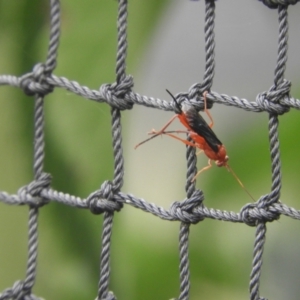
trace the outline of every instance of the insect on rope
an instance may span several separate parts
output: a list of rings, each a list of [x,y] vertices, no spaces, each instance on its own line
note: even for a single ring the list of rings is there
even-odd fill
[[[220,167],[224,166],[234,177],[251,198],[255,201],[228,163],[229,157],[227,154],[225,146],[222,143],[217,137],[212,128],[214,124],[213,119],[207,108],[207,98],[206,100],[207,91],[203,92],[204,104],[204,111],[207,115],[210,121],[209,125],[190,102],[185,102],[180,105],[172,93],[168,90],[166,90],[170,95],[174,101],[176,114],[157,132],[154,128],[150,133],[152,136],[136,145],[135,149],[146,142],[160,135],[166,135],[178,140],[189,146],[198,148],[201,150],[197,154],[204,152],[208,158],[208,165],[199,170],[192,180],[193,181],[204,171],[205,171],[212,167],[211,161],[214,160],[216,165]],[[172,131],[165,131],[176,118],[187,128],[187,131],[180,130]],[[194,142],[194,143],[173,134],[174,133],[187,133]]]
[[[277,58],[273,85],[268,90],[259,93],[255,101],[219,93],[211,89],[215,72],[215,0],[205,0],[205,57],[206,63],[203,81],[195,83],[186,91],[174,96],[169,92],[174,102],[163,100],[140,94],[133,90],[134,78],[126,73],[128,0],[118,0],[116,74],[116,82],[102,83],[99,89],[95,90],[67,78],[56,76],[54,72],[57,63],[58,47],[60,39],[60,0],[50,0],[50,35],[46,62],[37,62],[32,71],[18,76],[7,74],[0,75],[0,85],[8,85],[21,89],[29,97],[35,96],[33,180],[13,194],[0,190],[0,202],[9,205],[25,205],[29,206],[28,229],[28,251],[26,271],[23,279],[15,279],[12,285],[0,292],[0,300],[10,300],[14,299],[31,300],[43,299],[32,294],[37,279],[39,230],[38,220],[40,211],[50,203],[56,202],[69,207],[89,210],[95,217],[103,213],[103,218],[98,283],[97,300],[117,300],[110,288],[111,264],[111,249],[112,231],[115,212],[120,212],[125,205],[135,208],[166,221],[180,221],[180,229],[178,234],[180,291],[177,300],[189,300],[191,283],[189,256],[190,226],[208,219],[244,224],[256,228],[252,262],[249,284],[249,300],[266,300],[260,294],[260,280],[262,269],[264,247],[266,240],[267,224],[279,219],[283,215],[300,221],[300,211],[284,203],[280,196],[282,186],[279,135],[279,116],[293,109],[300,110],[300,101],[291,95],[292,82],[284,77],[287,60],[288,38],[288,7],[296,4],[299,0],[258,0],[271,9],[277,8],[279,31]],[[47,95],[60,87],[67,91],[98,103],[105,103],[111,107],[111,128],[114,164],[113,179],[99,182],[99,187],[84,198],[57,190],[51,184],[52,175],[46,172],[44,168],[46,133],[44,134],[45,121],[44,116],[44,101]],[[239,108],[249,111],[269,114],[269,140],[271,164],[271,188],[255,202],[246,204],[237,212],[210,208],[205,205],[204,193],[195,187],[195,180],[198,175],[212,166],[211,161],[215,161],[218,166],[227,168],[247,192],[238,178],[229,166],[225,147],[212,130],[213,121],[207,107],[206,98],[212,102]],[[168,210],[122,190],[125,171],[122,136],[121,118],[123,110],[131,109],[135,104],[167,111],[175,110],[175,116],[159,131],[151,130],[149,138],[140,143],[136,147],[160,135],[167,135],[178,140],[187,145],[186,157],[187,165],[186,198],[173,202]],[[196,168],[196,148],[205,153],[209,160],[208,164],[197,173]],[[191,99],[199,100],[201,94],[204,99],[204,109],[210,120],[209,124],[198,114],[199,102]],[[177,117],[185,128],[184,130],[167,131],[168,127]],[[179,137],[183,133],[188,134],[186,139]],[[44,274],[48,274],[48,270],[44,270]],[[197,289],[201,283],[197,281]],[[191,101],[181,101],[187,98]],[[230,275],[234,270],[228,270]]]

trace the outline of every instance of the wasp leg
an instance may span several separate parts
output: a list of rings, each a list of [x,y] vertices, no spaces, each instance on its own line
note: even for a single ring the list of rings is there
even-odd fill
[[[194,182],[199,175],[203,172],[211,168],[212,166],[210,158],[208,161],[208,165],[207,166],[202,168],[201,170],[197,172],[197,174],[193,177],[192,182]]]

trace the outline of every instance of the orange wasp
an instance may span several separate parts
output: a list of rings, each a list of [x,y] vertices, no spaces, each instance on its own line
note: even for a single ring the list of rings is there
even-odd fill
[[[175,102],[176,109],[176,113],[161,130],[157,131],[153,130],[149,133],[154,135],[135,146],[135,148],[159,135],[164,134],[172,137],[182,142],[187,145],[195,147],[201,149],[206,155],[209,159],[208,166],[200,170],[197,174],[194,179],[203,171],[211,167],[211,160],[215,161],[217,166],[228,166],[227,162],[229,158],[226,153],[225,147],[212,130],[213,125],[213,121],[211,116],[206,107],[206,96],[207,92],[204,93],[204,110],[208,116],[211,122],[209,126],[203,118],[191,104],[187,103],[179,104],[174,96],[167,89],[167,91]],[[178,118],[183,125],[187,128],[187,131],[164,131],[176,118]],[[187,132],[194,143],[188,141],[172,134],[172,132],[181,133]]]
[[[145,140],[135,146],[135,149],[141,145],[157,136],[164,134],[180,141],[187,145],[197,148],[201,150],[198,154],[202,152],[209,158],[208,165],[200,170],[194,177],[193,182],[200,173],[212,167],[211,160],[215,161],[216,165],[220,167],[224,166],[235,178],[241,186],[250,196],[253,199],[240,180],[227,163],[229,159],[225,147],[215,134],[211,128],[213,127],[213,120],[207,108],[206,97],[207,92],[204,92],[204,110],[211,122],[209,125],[204,119],[190,103],[186,102],[180,105],[170,91],[167,91],[174,101],[176,109],[175,110],[176,114],[171,118],[163,128],[158,131],[153,129],[150,133],[152,136]],[[188,131],[165,131],[167,128],[177,117],[187,130]],[[180,138],[172,133],[187,133],[193,142]]]

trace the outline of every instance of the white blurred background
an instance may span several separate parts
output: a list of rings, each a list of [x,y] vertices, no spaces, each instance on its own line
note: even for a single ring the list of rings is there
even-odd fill
[[[254,101],[258,93],[268,90],[272,86],[277,57],[278,27],[277,10],[270,10],[258,1],[227,1],[216,1],[215,49],[216,59],[215,77],[212,88],[213,91]],[[204,41],[204,17],[205,5],[204,1],[193,1],[171,0],[148,44],[147,50],[135,78],[135,89],[138,93],[169,100],[166,88],[175,93],[187,91],[192,84],[202,80],[205,66]],[[160,129],[173,114],[142,107],[135,107],[134,114],[130,116],[130,126],[126,135],[126,169],[125,190],[156,204],[168,208],[173,201],[185,198],[185,147],[181,143],[166,137],[151,141],[134,151],[133,146],[147,137],[146,133],[153,128]],[[262,294],[270,299],[298,299],[300,291],[298,282],[300,275],[300,264],[298,235],[299,223],[282,216],[280,221],[268,225],[266,249],[264,256]],[[257,155],[246,154],[243,159],[253,161],[252,168],[244,172],[252,172],[253,176],[244,183],[256,199],[269,192],[271,179],[270,162],[268,155],[268,139],[267,135],[268,117],[266,113],[252,113],[215,104],[211,112],[215,122],[214,131],[225,146],[238,136],[250,136],[255,138],[255,134],[264,133],[264,142],[260,147],[265,156],[268,168],[262,169],[255,162]],[[246,267],[250,270],[251,253],[254,240],[254,230],[237,225],[214,221],[219,232],[220,245],[228,256],[236,254],[237,248],[248,253]],[[299,53],[300,49],[299,26],[300,5],[289,7],[289,45],[287,66],[285,77],[293,82],[292,95],[299,91],[300,63]],[[130,226],[140,234],[151,236],[156,243],[160,232],[159,242],[168,244],[176,238],[177,232],[173,226],[167,234],[165,224],[136,211],[130,211],[127,215]],[[226,192],[225,186],[218,200],[206,198],[205,204],[210,207],[219,208],[236,211],[252,200],[242,191]],[[210,186],[219,181],[221,170],[215,167],[197,177],[197,187],[207,191],[206,184],[210,181]],[[291,187],[285,189],[283,201],[290,205],[299,205],[299,191],[296,191],[297,182],[294,177],[290,177],[290,182],[283,181]],[[206,158],[199,155],[198,168],[206,164]],[[198,231],[206,230],[205,224],[197,224]],[[178,121],[173,127],[178,129],[182,127]],[[237,183],[232,183],[235,189],[241,190]],[[230,153],[230,148],[227,148],[229,157],[234,160]],[[235,160],[234,166],[242,163]],[[279,118],[289,118],[288,114]],[[220,236],[225,229],[224,238]],[[298,138],[296,142],[298,147],[300,143]],[[258,139],[251,142],[256,144]]]

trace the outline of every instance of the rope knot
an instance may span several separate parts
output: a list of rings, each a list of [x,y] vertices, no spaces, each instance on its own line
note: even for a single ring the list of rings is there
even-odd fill
[[[176,94],[175,98],[176,98],[177,102],[181,105],[181,103],[186,102],[193,105],[195,109],[199,112],[204,110],[204,95],[203,97],[204,92],[209,92],[211,88],[207,87],[206,87],[199,83],[194,83],[189,89],[188,93],[182,93]],[[209,109],[213,107],[213,101],[212,101],[207,98],[206,99],[206,105],[207,109]],[[174,110],[177,114],[181,112],[180,110],[178,113],[178,108],[176,111],[176,105]]]
[[[290,5],[294,5],[300,0],[260,0],[258,1],[263,2],[263,4],[272,9],[277,8],[278,8],[279,5],[286,6]]]
[[[195,190],[190,198],[188,198],[180,202],[176,201],[171,205],[170,210],[171,215],[175,218],[183,222],[195,224],[204,219],[205,218],[195,213],[195,210],[202,205],[204,199],[204,195],[202,191],[198,190]]]
[[[275,220],[278,220],[280,216],[280,213],[270,210],[268,206],[263,206],[262,203],[266,203],[267,198],[268,199],[269,195],[264,195],[266,196],[263,196],[255,203],[246,204],[241,210],[240,213],[241,218],[245,224],[249,225],[250,226],[256,226],[260,222],[271,222]]]
[[[261,108],[270,113],[273,113],[281,115],[289,111],[291,109],[287,106],[283,106],[285,105],[280,104],[280,100],[285,97],[289,98],[290,90],[291,86],[291,82],[287,80],[283,80],[281,83],[276,86],[274,84],[270,89],[270,90],[257,95],[256,100],[257,103]]]
[[[192,99],[198,97],[199,95],[203,95],[204,92],[210,92],[212,84],[212,82],[206,81],[199,83],[195,83],[189,88],[188,95],[189,99]],[[211,2],[215,2],[215,0],[211,0]]]
[[[87,202],[90,209],[92,213],[97,214],[101,214],[106,211],[112,213],[115,211],[120,211],[123,206],[123,204],[114,200],[114,196],[115,190],[113,185],[111,181],[106,181],[102,184],[100,189],[94,192],[87,198]]]
[[[37,94],[41,95],[45,95],[52,92],[54,88],[53,86],[48,83],[47,79],[50,75],[45,66],[43,63],[39,63],[34,66],[34,67],[32,72],[27,74],[21,78],[20,82],[20,86],[23,90],[26,95],[31,96]]]
[[[50,186],[52,177],[50,174],[46,173],[42,173],[39,178],[33,181],[27,185],[23,187],[21,187],[18,191],[18,195],[21,201],[22,202],[27,203],[31,206],[36,207],[40,207],[48,203],[50,200],[41,197],[41,193],[43,189],[48,189]]]
[[[133,78],[131,75],[127,75],[121,83],[103,84],[100,88],[101,98],[105,99],[108,103],[111,106],[120,110],[130,109],[132,108],[134,103],[129,101],[125,100],[125,95],[129,93],[133,87]]]
[[[24,296],[24,281],[20,280],[17,280],[11,288],[9,288],[5,289],[0,295],[0,299],[21,299],[22,296]]]
[[[250,204],[246,204],[240,211],[240,215],[243,222],[249,226],[256,226],[257,224],[257,219],[253,218],[251,214],[251,212],[255,209],[256,205],[255,204],[249,203]]]
[[[176,114],[180,114],[182,113],[182,109],[181,108],[184,103],[188,103],[186,104],[191,105],[199,112],[204,110],[204,102],[203,97],[196,95],[195,96],[191,98],[189,94],[185,93],[179,93],[174,96],[175,100],[176,98],[176,103],[174,100],[172,104],[173,109]],[[213,102],[207,100],[207,108],[211,108],[213,106]]]

